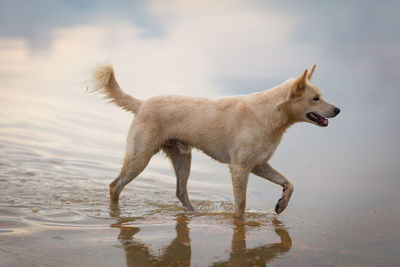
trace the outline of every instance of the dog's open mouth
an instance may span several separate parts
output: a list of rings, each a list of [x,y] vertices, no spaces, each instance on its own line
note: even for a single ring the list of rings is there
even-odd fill
[[[307,112],[307,117],[311,120],[317,123],[321,126],[325,127],[328,126],[328,119],[325,118],[315,113],[311,112],[309,112],[308,114]]]

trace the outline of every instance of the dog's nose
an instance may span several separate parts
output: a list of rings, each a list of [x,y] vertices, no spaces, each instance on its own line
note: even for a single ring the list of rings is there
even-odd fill
[[[336,107],[334,109],[335,115],[338,115],[340,113],[340,109]]]

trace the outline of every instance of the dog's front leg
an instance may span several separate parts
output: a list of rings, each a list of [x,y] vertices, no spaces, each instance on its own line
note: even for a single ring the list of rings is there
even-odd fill
[[[245,215],[246,199],[246,193],[248,180],[249,170],[239,165],[230,165],[231,176],[232,178],[233,189],[235,204],[235,216],[239,219],[244,219]]]
[[[261,177],[269,180],[273,182],[282,186],[283,187],[283,191],[282,196],[278,201],[275,207],[275,211],[278,215],[279,214],[286,208],[289,202],[291,196],[294,190],[294,187],[292,183],[283,175],[273,168],[267,163],[263,164],[261,164],[256,166],[251,172]]]

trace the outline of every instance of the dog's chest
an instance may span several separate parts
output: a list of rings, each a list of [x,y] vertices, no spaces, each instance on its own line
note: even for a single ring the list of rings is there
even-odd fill
[[[264,154],[265,159],[263,160],[267,161],[272,157],[275,152],[277,147],[279,143],[273,143],[273,145],[272,143],[266,151],[265,152],[265,156]]]
[[[248,165],[256,165],[267,162],[273,155],[276,149],[279,144],[279,140],[276,142],[258,142],[257,144],[253,144],[249,146],[244,145],[237,150],[232,156],[233,163],[237,162],[238,163]]]
[[[276,150],[280,142],[281,138],[276,138],[265,143],[263,149],[264,147],[262,154],[260,155],[262,163],[267,161],[272,157]]]

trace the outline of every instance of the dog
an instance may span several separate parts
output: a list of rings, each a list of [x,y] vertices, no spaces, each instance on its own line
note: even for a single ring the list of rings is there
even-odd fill
[[[222,163],[229,164],[233,187],[235,210],[235,217],[241,219],[245,218],[246,194],[249,173],[252,173],[283,187],[283,192],[275,207],[275,212],[279,214],[284,211],[288,204],[294,189],[293,185],[287,178],[272,167],[268,162],[279,144],[285,131],[293,124],[299,122],[306,122],[323,127],[328,126],[328,118],[332,118],[339,114],[340,109],[324,100],[320,91],[311,81],[316,64],[309,70],[305,70],[299,77],[290,79],[271,89],[243,96],[235,96],[212,100],[204,98],[170,95],[153,97],[145,101],[136,98],[124,93],[117,83],[112,65],[103,65],[94,70],[93,91],[100,91],[107,98],[122,108],[136,114],[129,130],[125,158],[119,175],[109,186],[110,202],[117,205],[122,189],[143,171],[153,155],[162,150],[171,161],[177,178],[176,196],[187,211],[193,211],[187,192],[187,185],[191,164],[191,149],[197,148],[212,158]]]

